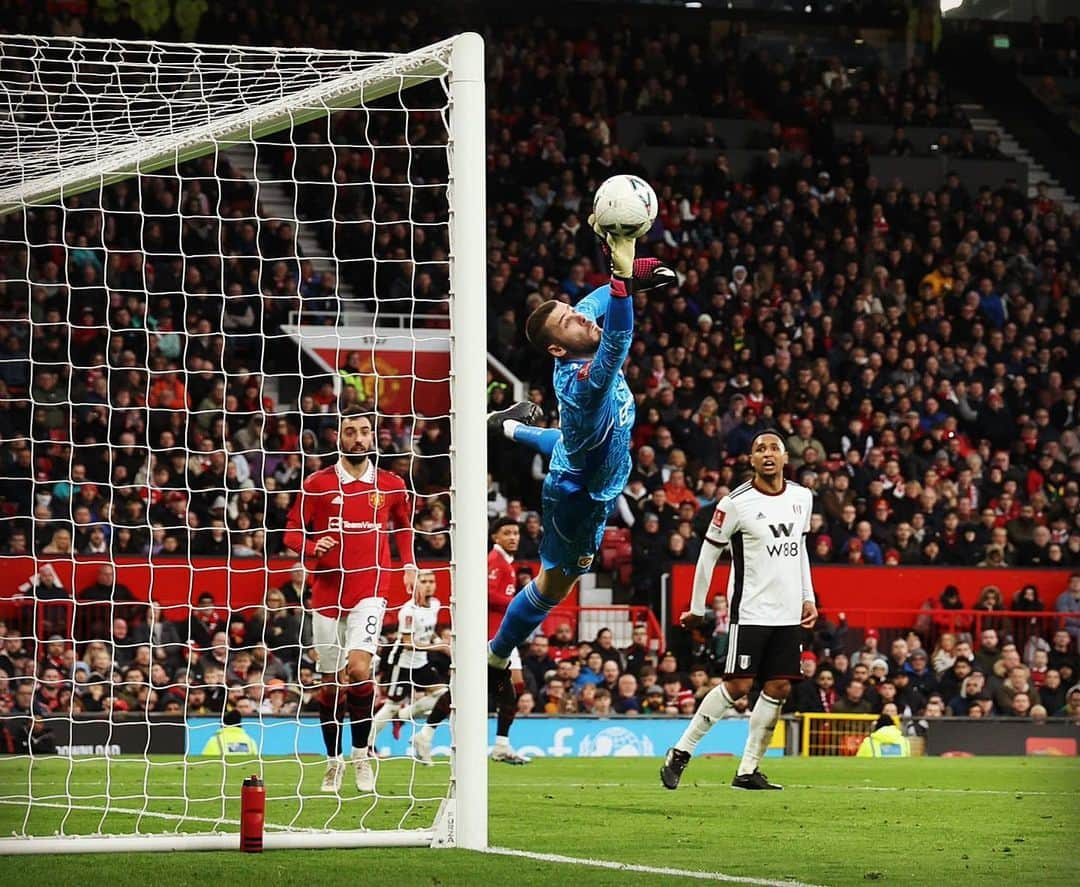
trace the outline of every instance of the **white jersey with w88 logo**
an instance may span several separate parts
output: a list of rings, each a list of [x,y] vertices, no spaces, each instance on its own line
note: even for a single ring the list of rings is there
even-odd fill
[[[735,489],[718,504],[705,538],[714,545],[731,545],[732,561],[727,594],[731,624],[784,626],[800,624],[803,600],[813,600],[805,535],[809,531],[813,500],[812,491],[796,483],[786,482],[781,493],[771,494],[760,491],[750,481]]]

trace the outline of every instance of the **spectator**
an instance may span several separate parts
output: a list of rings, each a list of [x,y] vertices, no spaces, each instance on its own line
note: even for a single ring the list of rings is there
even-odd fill
[[[632,674],[626,673],[618,677],[617,690],[613,697],[612,709],[616,714],[637,715],[641,710],[641,700],[638,695],[638,687],[636,678]]]
[[[642,667],[655,661],[655,657],[649,645],[648,628],[646,624],[635,624],[632,630],[631,644],[622,651],[622,660],[625,664],[626,672],[637,678]]]
[[[991,673],[995,663],[1001,654],[998,632],[992,627],[982,629],[980,636],[980,646],[975,655],[975,664],[985,673]]]
[[[836,700],[833,704],[833,711],[839,714],[870,714],[874,711],[872,705],[865,695],[865,684],[860,680],[852,680],[845,689],[844,696]]]
[[[1055,602],[1055,610],[1060,613],[1069,614],[1080,614],[1080,573],[1074,573],[1070,576],[1068,588],[1059,595]],[[1072,640],[1074,647],[1080,646],[1080,615],[1067,615],[1065,621],[1065,628]]]
[[[977,624],[982,626],[984,633],[988,629],[993,629],[998,636],[1009,633],[1009,621],[1006,617],[991,615],[1005,610],[1000,590],[997,586],[989,585],[982,589],[973,609],[989,615],[976,616]]]
[[[1075,680],[1080,674],[1080,658],[1077,654],[1072,636],[1067,630],[1062,629],[1055,632],[1052,638],[1049,656],[1049,668],[1058,670],[1061,674],[1062,679],[1067,685],[1070,680]]]

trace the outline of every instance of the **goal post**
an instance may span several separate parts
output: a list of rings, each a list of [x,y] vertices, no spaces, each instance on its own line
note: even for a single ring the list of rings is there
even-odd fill
[[[453,335],[460,338],[451,349],[453,364],[452,398],[459,430],[466,430],[453,444],[461,482],[457,486],[455,529],[457,566],[454,599],[455,616],[469,634],[459,641],[452,684],[457,716],[454,771],[455,825],[453,842],[464,849],[481,850],[487,848],[487,697],[486,658],[487,598],[479,591],[486,586],[487,449],[485,387],[487,362],[485,348],[477,347],[465,332],[485,323],[486,314],[485,187],[486,172],[484,62],[482,38],[471,33],[459,39],[454,49],[451,113],[474,124],[452,129],[450,188],[451,279],[453,290]]]
[[[377,323],[384,309],[383,272],[393,262],[408,268],[397,277],[410,295],[394,297],[400,334],[418,341],[432,305],[442,312],[450,352],[445,377],[424,379],[416,361],[382,380],[375,342],[368,357],[375,383],[368,395],[378,416],[400,421],[404,414],[390,400],[414,397],[402,433],[426,420],[447,422],[450,558],[438,593],[449,607],[451,632],[449,769],[423,768],[401,751],[389,753],[398,782],[368,799],[318,796],[299,707],[293,721],[257,714],[257,755],[241,764],[199,757],[188,720],[181,721],[187,744],[179,757],[158,760],[151,737],[160,709],[151,714],[149,677],[132,710],[144,713],[142,751],[126,758],[115,704],[98,718],[104,743],[82,757],[76,750],[74,708],[66,754],[0,755],[0,833],[0,854],[238,849],[241,781],[249,772],[267,775],[267,848],[487,846],[486,575],[486,350],[486,281],[484,44],[479,34],[466,33],[415,51],[395,54],[0,35],[0,232],[8,232],[1,248],[23,257],[29,307],[39,286],[55,294],[53,283],[30,278],[43,252],[71,263],[87,255],[111,274],[108,226],[131,216],[149,245],[143,205],[114,212],[106,198],[112,187],[164,175],[185,185],[181,165],[253,145],[251,167],[228,166],[233,179],[217,181],[217,205],[194,213],[217,248],[191,253],[182,238],[192,216],[184,206],[155,211],[155,221],[177,229],[179,282],[173,296],[185,305],[191,256],[218,263],[254,261],[255,317],[239,333],[224,322],[234,297],[221,277],[220,375],[228,382],[254,373],[259,410],[308,416],[286,378],[274,379],[270,358],[294,341],[280,331],[251,347],[264,312],[283,304],[335,304],[323,334],[334,335],[346,313]],[[54,540],[43,550],[35,545],[39,516],[0,510],[0,541],[25,526],[30,548],[24,556],[0,554],[0,617],[19,625],[34,671],[8,676],[8,686],[38,686],[53,630],[78,661],[90,638],[78,634],[85,620],[76,584],[98,565],[148,576],[149,599],[168,608],[193,607],[204,582],[223,589],[225,609],[264,607],[255,573],[263,569],[267,591],[290,569],[269,547],[270,523],[233,533],[234,483],[182,490],[187,499],[219,492],[227,510],[223,565],[204,568],[191,549],[162,558],[150,518],[124,518],[107,507],[109,530],[105,552],[87,556]],[[0,388],[0,398],[31,403],[36,418],[27,445],[36,454],[54,442],[70,451],[61,475],[38,472],[30,483],[68,496],[52,518],[81,534],[75,493],[88,482],[73,472],[76,414],[92,406],[68,376],[61,398],[38,399],[35,354],[27,343],[30,373],[25,394]],[[207,337],[203,330],[169,329],[144,315],[153,286],[148,247],[132,266],[143,287],[141,331],[179,341],[180,378],[194,373],[182,356]],[[246,222],[225,205],[224,190],[240,186],[253,193],[254,255],[225,248],[225,228]],[[293,134],[324,119],[329,177],[298,172],[304,146]],[[444,231],[450,250],[384,256],[377,251],[380,230],[401,225],[413,245]],[[68,333],[114,337],[113,312],[124,309],[126,291],[100,278],[108,317],[70,325]],[[58,218],[49,242],[12,238],[4,216],[40,212]],[[122,370],[143,375],[144,398],[124,408],[155,423],[153,384],[170,374],[147,361]],[[100,216],[101,242],[81,243],[64,228],[72,208]],[[298,277],[291,292],[274,275],[273,263],[323,268],[321,291]],[[423,384],[445,388],[445,413],[418,414],[413,390]],[[55,318],[28,307],[26,317],[0,317],[0,323],[25,324],[33,336],[56,328]],[[404,117],[401,138],[371,141],[372,119],[379,114]],[[263,252],[264,234],[295,225],[291,253]],[[401,218],[379,219],[385,189],[409,190]],[[406,152],[404,181],[377,170],[379,152]],[[353,144],[341,143],[336,114],[367,113]],[[154,447],[140,444],[148,457],[135,482],[155,501]],[[448,172],[442,181],[418,172],[425,151],[442,152]],[[372,249],[356,257],[341,243],[351,224],[359,224]],[[108,379],[104,414],[119,412],[110,386],[120,371],[109,351],[99,372]],[[401,96],[425,84],[442,98],[417,112]],[[369,157],[370,175],[364,181],[345,170],[348,148]],[[145,538],[147,548],[136,557],[116,553],[123,534]],[[63,589],[56,599],[38,594],[41,570],[51,570]],[[277,442],[258,454],[260,469],[290,459]],[[37,410],[62,412],[58,433],[44,437]],[[261,354],[259,365],[227,368],[235,346],[239,355]],[[412,118],[423,119],[430,143],[413,144]],[[366,217],[341,218],[345,191]],[[416,450],[406,473],[438,458]],[[185,421],[199,424],[204,407],[184,407]],[[105,603],[110,627],[123,610],[114,599]],[[324,206],[308,193],[327,186],[334,192]],[[295,761],[271,739],[288,735]],[[303,683],[290,674],[288,686],[303,701]],[[0,481],[21,481],[24,474],[9,474],[0,462]],[[105,694],[120,692],[110,669]],[[266,406],[270,391],[290,402]],[[157,590],[168,582],[170,598],[163,605]],[[220,444],[229,468],[235,448]],[[179,532],[195,539],[198,521]],[[185,440],[173,447],[197,458]],[[256,490],[269,503],[274,486]],[[303,343],[290,345],[302,363]]]

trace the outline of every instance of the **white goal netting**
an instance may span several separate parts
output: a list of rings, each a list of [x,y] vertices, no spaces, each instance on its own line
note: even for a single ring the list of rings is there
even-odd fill
[[[409,743],[423,716],[388,725],[373,743],[378,753],[375,792],[359,792],[349,763],[339,792],[320,791],[326,763],[309,600],[312,568],[290,549],[286,523],[304,477],[337,461],[337,411],[359,405],[376,416],[377,465],[402,479],[410,495],[417,561],[433,569],[441,607],[433,643],[456,635],[451,597],[459,466],[451,451],[462,409],[450,398],[459,374],[454,323],[452,230],[464,230],[454,199],[454,40],[405,55],[182,45],[38,37],[1,37],[0,44],[0,505],[0,836],[26,840],[43,836],[237,834],[242,778],[259,773],[267,784],[267,836],[369,830],[403,843],[430,843],[439,806],[452,792],[449,721],[434,732],[432,765],[418,761]],[[405,593],[399,551],[391,546],[392,566],[379,569],[379,585],[389,600],[381,641],[392,646]],[[451,681],[451,659],[443,649],[430,657],[440,683],[413,691],[417,700]],[[339,706],[346,762],[351,742],[348,713]],[[479,243],[483,218],[468,220]]]

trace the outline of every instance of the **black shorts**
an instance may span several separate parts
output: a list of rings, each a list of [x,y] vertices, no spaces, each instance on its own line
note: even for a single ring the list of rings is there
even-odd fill
[[[772,679],[801,680],[800,665],[802,630],[800,625],[786,626],[734,625],[729,626],[727,656],[725,661],[724,678],[756,677],[760,683]]]
[[[434,667],[429,663],[417,668],[408,668],[395,665],[391,665],[389,670],[387,694],[389,699],[395,702],[400,702],[408,698],[414,689],[419,692],[426,692],[429,688],[443,683]]]

